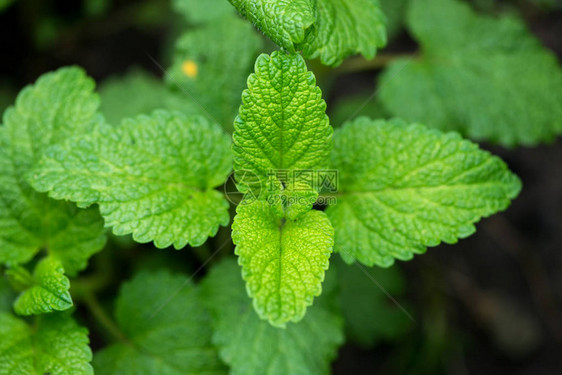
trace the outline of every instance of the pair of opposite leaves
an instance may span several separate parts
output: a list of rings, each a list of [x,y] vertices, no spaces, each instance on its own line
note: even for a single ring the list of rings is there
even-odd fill
[[[292,205],[272,205],[263,200],[239,205],[233,227],[233,238],[248,291],[260,316],[279,326],[302,319],[313,298],[321,293],[321,285],[333,246],[348,263],[357,260],[367,265],[391,266],[395,258],[405,260],[443,241],[451,243],[474,232],[473,222],[506,208],[519,191],[520,183],[502,161],[453,133],[445,134],[416,125],[408,125],[398,120],[374,121],[364,118],[350,122],[335,132],[333,149],[331,143],[332,134],[320,90],[301,56],[275,52],[259,56],[242,97],[243,102],[235,126],[233,151],[235,171],[251,171],[263,181],[270,170],[294,171],[323,169],[329,166],[339,172],[337,203],[323,212],[311,210],[313,199]],[[229,221],[227,201],[214,188],[222,184],[230,171],[232,160],[228,138],[218,126],[200,117],[187,117],[178,113],[158,111],[151,115],[126,120],[117,128],[102,123],[92,132],[49,148],[29,175],[32,186],[54,198],[76,201],[81,208],[97,203],[107,226],[111,226],[116,234],[132,233],[135,240],[142,242],[154,241],[157,247],[199,245]],[[242,179],[238,180],[240,191],[245,191],[255,182]],[[286,190],[274,192],[292,194],[291,181],[278,181]]]

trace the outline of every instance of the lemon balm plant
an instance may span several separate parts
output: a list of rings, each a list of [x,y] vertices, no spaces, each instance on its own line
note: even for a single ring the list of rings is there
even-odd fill
[[[326,66],[338,66],[347,57],[358,53],[370,60],[386,42],[385,14],[376,0],[303,0],[213,1],[214,7],[202,9],[199,2],[177,0],[174,4],[196,28],[179,38],[167,83],[185,89],[186,95],[134,77],[120,94],[118,85],[102,90],[101,101],[92,81],[80,67],[68,67],[46,74],[20,92],[14,104],[5,111],[0,129],[0,259],[11,286],[1,283],[0,339],[0,374],[128,374],[326,374],[344,338],[344,323],[354,335],[353,307],[339,303],[340,290],[353,289],[351,270],[334,264],[339,256],[345,263],[387,268],[443,242],[451,244],[474,233],[476,221],[507,208],[522,188],[520,182],[503,161],[450,129],[477,139],[491,139],[507,145],[532,144],[553,138],[562,128],[560,109],[562,75],[554,57],[539,45],[516,18],[484,18],[457,0],[411,1],[406,23],[422,46],[422,56],[415,61],[394,61],[383,75],[381,97],[388,110],[404,119],[355,118],[334,130],[326,113],[326,102],[305,59],[317,59]],[[114,318],[109,318],[91,298],[96,289],[77,276],[86,269],[90,257],[105,248],[108,227],[114,236],[131,235],[135,242],[196,252],[231,221],[235,257],[220,253],[223,245],[215,242],[207,275],[199,282],[170,270],[142,271],[118,287]],[[113,338],[92,356],[87,329],[72,316],[75,297],[85,302]],[[232,202],[222,189],[232,171],[242,199]],[[281,48],[255,57],[264,47],[252,24]],[[141,105],[134,102],[143,94],[153,95]],[[249,22],[233,14],[234,8]]]

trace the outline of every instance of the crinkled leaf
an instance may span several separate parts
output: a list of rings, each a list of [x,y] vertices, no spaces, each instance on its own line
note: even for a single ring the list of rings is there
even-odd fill
[[[19,267],[14,270],[9,270],[8,275],[24,275],[28,280],[27,288],[20,294],[14,304],[14,311],[20,315],[28,315],[46,313],[66,310],[73,306],[72,298],[69,292],[70,287],[70,283],[68,279],[64,274],[64,269],[60,261],[50,257],[47,257],[40,261],[36,266],[32,276],[24,269]]]
[[[295,52],[295,45],[303,41],[309,28],[315,21],[315,14],[312,2],[311,0],[229,0],[243,16],[250,20],[254,25],[276,43],[290,52]]]
[[[234,165],[239,190],[244,193],[253,192],[257,196],[292,194],[297,191],[304,192],[314,190],[314,183],[308,174],[300,174],[304,171],[314,172],[327,166],[328,156],[331,145],[332,130],[325,112],[326,106],[320,89],[316,84],[313,73],[307,70],[306,64],[300,55],[288,55],[277,50],[269,56],[264,54],[258,57],[255,66],[255,73],[248,78],[248,89],[243,92],[239,115],[234,123],[235,129],[233,140]],[[313,201],[296,199],[292,203],[303,208],[294,210],[292,217],[311,208]]]
[[[392,64],[380,81],[381,99],[391,112],[410,121],[420,121],[437,128],[449,130],[458,130],[472,138],[496,141],[505,145],[525,144],[530,145],[553,139],[562,129],[562,71],[555,56],[541,45],[520,20],[511,17],[493,18],[476,14],[468,5],[455,0],[412,1],[408,18],[409,27],[422,46],[423,54],[419,60],[400,60]]]
[[[182,375],[189,374],[222,375],[226,374],[226,370],[218,358],[217,353],[211,342],[212,331],[209,316],[191,282],[183,276],[171,274],[165,271],[151,272],[144,271],[138,274],[130,281],[123,285],[116,303],[116,321],[129,342],[114,344],[96,353],[94,363],[95,373],[113,375],[135,375],[139,374]]]
[[[338,66],[347,56],[359,53],[369,60],[375,56],[377,48],[383,47],[386,43],[385,17],[377,0],[354,0],[350,1],[334,0],[313,0],[316,20],[313,27],[300,47],[305,57],[310,59],[319,58],[324,65]]]
[[[199,0],[173,0],[172,5],[175,11],[184,16],[187,21],[192,24],[203,24],[219,20],[226,15],[234,12],[234,8],[229,4],[227,0],[207,0],[203,1]]]
[[[333,302],[333,292],[327,287],[301,322],[288,325],[285,329],[275,328],[257,316],[247,295],[235,261],[226,260],[213,268],[203,283],[203,292],[212,311],[214,332],[213,342],[218,348],[221,359],[231,367],[230,375],[258,374],[263,375],[321,375],[330,373],[330,363],[337,353],[337,348],[344,342],[342,321],[336,306]]]
[[[161,248],[173,245],[178,249],[189,243],[194,246],[202,245],[208,237],[215,235],[220,225],[226,225],[229,221],[228,204],[221,194],[213,188],[224,182],[231,168],[231,159],[229,153],[230,140],[217,125],[209,122],[203,116],[187,117],[177,112],[156,111],[150,116],[141,115],[133,119],[127,119],[117,128],[105,125],[97,128],[95,132],[50,148],[29,178],[38,191],[49,191],[50,197],[75,201],[80,207],[97,203],[107,226],[111,226],[116,235],[133,234],[133,238],[139,242],[153,241],[157,247]]]
[[[345,323],[346,337],[365,348],[371,347],[382,340],[395,340],[403,336],[412,326],[412,320],[401,308],[404,304],[401,298],[405,290],[405,282],[404,277],[396,265],[388,269],[373,267],[368,269],[354,265],[345,265],[341,261],[337,264],[338,284],[340,288],[340,296],[341,308]],[[386,293],[390,295],[400,303],[400,307],[390,300]]]
[[[388,267],[397,259],[408,260],[416,253],[424,253],[426,246],[437,246],[441,241],[452,243],[473,233],[475,229],[473,224],[482,218],[505,209],[522,188],[519,179],[510,171],[502,160],[479,149],[477,145],[463,139],[456,133],[444,134],[436,130],[430,130],[418,124],[408,125],[401,121],[373,121],[367,118],[361,118],[344,126],[336,131],[332,156],[332,166],[339,170],[339,190],[336,204],[328,208],[327,213],[336,231],[334,251],[339,252],[346,262],[359,261],[364,264]]]
[[[262,46],[262,41],[251,25],[236,16],[229,16],[207,26],[186,32],[176,42],[173,64],[169,71],[167,78],[168,83],[182,95],[189,104],[198,108],[200,112],[222,125],[225,130],[232,131],[232,124],[240,104],[240,93],[244,88],[254,60]],[[205,8],[210,6],[205,2]]]
[[[100,86],[99,90],[101,101],[100,109],[109,123],[117,126],[124,118],[133,117],[142,114],[148,115],[157,109],[177,110],[187,115],[201,114],[201,110],[198,106],[191,102],[191,98],[186,94],[174,92],[161,81],[144,71],[139,69],[134,69],[119,77],[113,77],[103,82]]]
[[[35,192],[24,179],[25,175],[44,153],[47,147],[62,141],[76,134],[88,133],[102,118],[97,112],[99,98],[93,93],[94,83],[80,68],[69,67],[41,76],[36,83],[23,89],[18,96],[15,105],[5,111],[0,134],[0,262],[13,265],[28,261],[43,247],[47,247],[51,255],[61,261],[67,272],[73,274],[85,267],[88,257],[102,248],[105,242],[102,219],[95,208],[88,210],[79,210],[72,204],[48,199],[46,195]]]
[[[37,317],[33,326],[29,325],[24,321],[9,314],[0,312],[0,374],[21,375],[74,375],[78,374],[93,375],[93,369],[89,363],[92,358],[92,353],[89,347],[88,330],[77,325],[71,317],[66,314],[60,313],[47,314]]]
[[[282,218],[283,212],[279,211],[262,201],[257,201],[251,204],[242,204],[237,207],[237,213],[232,228],[232,237],[236,247],[235,252],[239,257],[243,277],[247,284],[248,293],[254,299],[254,306],[260,317],[277,326],[284,326],[286,322],[298,322],[304,317],[307,306],[312,305],[313,297],[321,294],[321,286],[325,272],[329,266],[329,259],[333,244],[333,229],[327,217],[323,212],[312,210],[293,220]]]

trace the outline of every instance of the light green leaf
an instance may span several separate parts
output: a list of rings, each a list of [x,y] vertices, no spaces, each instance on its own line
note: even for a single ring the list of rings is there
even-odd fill
[[[101,115],[97,112],[99,105],[99,98],[94,92],[95,83],[80,67],[67,67],[42,75],[35,84],[25,87],[18,95],[14,106],[9,108],[4,114],[3,120],[5,132],[9,135],[12,142],[12,156],[17,157],[16,163],[17,170],[23,172],[35,163],[45,149],[51,145],[62,141],[74,135],[86,133],[92,130],[95,125],[101,121]]]
[[[89,341],[87,329],[78,326],[70,316],[62,313],[45,314],[37,317],[33,326],[28,325],[25,321],[16,318],[10,314],[0,312],[0,374],[19,375],[42,375],[46,374],[55,375],[93,375],[93,370],[89,363],[92,358],[92,353],[88,345]]]
[[[213,342],[218,348],[221,359],[230,366],[230,375],[258,374],[263,375],[321,375],[330,373],[330,363],[337,353],[337,348],[344,342],[342,322],[333,300],[333,292],[327,288],[330,280],[326,280],[326,289],[301,322],[289,325],[284,329],[273,327],[258,317],[252,307],[251,301],[247,296],[235,262],[231,260],[226,260],[213,268],[203,283],[203,292],[212,312],[214,329]]]
[[[333,244],[333,229],[324,213],[316,210],[309,211],[297,219],[282,219],[283,212],[279,211],[262,201],[257,201],[251,204],[240,204],[237,208],[237,213],[232,226],[232,239],[236,246],[235,252],[239,257],[243,277],[247,284],[248,293],[254,300],[254,306],[260,317],[277,326],[285,326],[285,322],[298,322],[304,317],[307,306],[312,305],[313,297],[321,294],[321,286],[325,272],[329,266],[329,259]]]
[[[267,197],[272,194],[287,193],[291,195],[297,191],[304,192],[314,190],[314,182],[308,179],[309,175],[299,173],[303,171],[315,171],[326,167],[331,146],[332,129],[325,112],[327,106],[321,96],[321,90],[317,87],[313,73],[307,70],[304,60],[298,55],[288,55],[277,50],[269,56],[264,54],[258,57],[255,66],[255,73],[248,78],[248,89],[243,92],[240,112],[234,124],[235,128],[233,139],[234,166],[239,190],[244,193],[252,192],[257,196]],[[311,208],[313,200],[304,199],[305,203],[294,200],[293,204],[304,207],[296,210],[292,217]]]
[[[245,17],[251,21],[255,26],[277,44],[290,52],[295,52],[295,45],[304,41],[307,31],[315,21],[315,15],[313,5],[311,0],[229,0],[232,5]]]
[[[313,0],[316,20],[312,29],[307,35],[303,43],[299,46],[303,51],[304,56],[311,59],[319,58],[323,64],[334,66],[340,65],[344,58],[350,55],[361,53],[366,59],[371,59],[375,56],[377,48],[383,47],[387,41],[385,25],[385,17],[377,0],[355,0],[351,1],[333,0]]]
[[[178,250],[188,244],[199,246],[216,233],[220,225],[226,225],[229,221],[228,204],[221,194],[213,188],[223,183],[231,169],[231,160],[229,150],[230,140],[217,125],[209,122],[203,117],[187,117],[177,112],[156,111],[150,116],[141,115],[133,119],[127,119],[117,128],[105,125],[99,127],[92,133],[49,149],[30,177],[33,186],[40,191],[48,191],[52,198],[75,201],[82,207],[97,203],[107,226],[113,227],[113,232],[118,235],[132,234],[135,240],[142,243],[152,241],[160,248],[172,245]]]
[[[562,131],[562,71],[555,56],[541,45],[520,20],[510,17],[493,18],[476,14],[468,5],[455,0],[412,1],[408,17],[409,28],[422,46],[423,53],[421,58],[416,60],[399,60],[387,70],[380,82],[380,98],[392,113],[411,121],[421,121],[431,126],[447,130],[457,130],[474,139],[495,141],[510,146],[518,144],[531,145],[550,140]]]
[[[177,110],[187,115],[201,114],[201,109],[192,102],[188,95],[174,92],[167,87],[162,81],[142,70],[138,69],[134,69],[119,77],[113,77],[103,82],[99,89],[101,100],[101,105],[100,109],[109,123],[117,126],[124,118],[133,117],[142,114],[148,115],[157,109]]]
[[[52,258],[48,257],[41,260],[36,266],[32,277],[25,269],[19,267],[14,270],[7,270],[8,276],[14,275],[20,279],[22,274],[25,275],[28,282],[27,288],[20,294],[14,304],[14,309],[17,314],[22,315],[28,315],[46,313],[66,310],[73,306],[72,298],[69,292],[70,287],[70,283],[68,279],[64,274],[64,269],[59,261]]]
[[[102,118],[97,112],[99,100],[93,92],[94,82],[79,68],[69,67],[41,76],[36,83],[23,89],[18,96],[15,105],[6,110],[0,132],[0,262],[10,265],[23,263],[31,259],[41,248],[46,247],[49,254],[61,261],[67,272],[72,275],[86,266],[88,257],[102,248],[105,242],[102,219],[96,209],[78,210],[74,204],[54,201],[34,191],[23,177],[42,155],[47,147],[78,134],[88,133]]]
[[[367,118],[361,118],[338,129],[334,138],[334,150],[332,154],[332,166],[339,170],[339,188],[337,204],[329,207],[327,213],[336,231],[334,251],[339,252],[344,260],[349,263],[357,260],[366,265],[376,265],[387,267],[394,263],[394,259],[409,260],[416,254],[425,252],[426,246],[437,246],[440,242],[453,243],[474,233],[474,223],[508,207],[511,200],[517,196],[521,187],[519,179],[509,171],[504,162],[454,133],[444,134],[436,130],[429,130],[418,124],[408,125],[401,121],[373,121]]]
[[[210,319],[192,283],[183,276],[173,275],[165,271],[153,272],[145,272],[138,273],[131,281],[123,284],[116,305],[116,320],[128,342],[114,344],[96,353],[94,360],[94,367],[97,374],[120,375],[156,374],[161,375],[183,375],[187,374],[226,375],[226,370],[218,358],[217,353],[211,342],[212,330],[210,326]]]
[[[254,60],[262,46],[262,40],[249,23],[233,15],[204,27],[189,31],[182,35],[176,43],[173,63],[168,73],[167,78],[168,83],[182,95],[189,104],[197,108],[203,114],[222,125],[225,130],[232,132],[232,125],[240,103],[240,94],[244,88]],[[204,8],[210,7],[205,1]],[[226,0],[222,0],[230,7]]]
[[[173,0],[172,3],[173,9],[184,17],[190,24],[203,24],[211,22],[218,22],[214,25],[217,26],[220,19],[224,16],[233,13],[234,9],[227,0],[207,0],[203,1],[199,0]]]
[[[362,347],[369,348],[381,341],[395,340],[403,336],[412,326],[412,321],[408,315],[392,302],[386,294],[391,294],[403,307],[404,303],[401,298],[405,290],[405,282],[404,277],[396,265],[388,269],[373,267],[368,269],[354,265],[346,265],[340,261],[337,265],[338,284],[340,288],[340,296],[341,308],[345,323],[346,337]]]

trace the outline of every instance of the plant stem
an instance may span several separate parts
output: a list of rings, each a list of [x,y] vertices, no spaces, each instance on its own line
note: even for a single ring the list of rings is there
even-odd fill
[[[133,345],[127,338],[117,325],[110,317],[100,304],[98,300],[94,294],[89,291],[85,291],[83,295],[83,301],[92,315],[101,326],[116,340],[124,343],[129,345]]]

